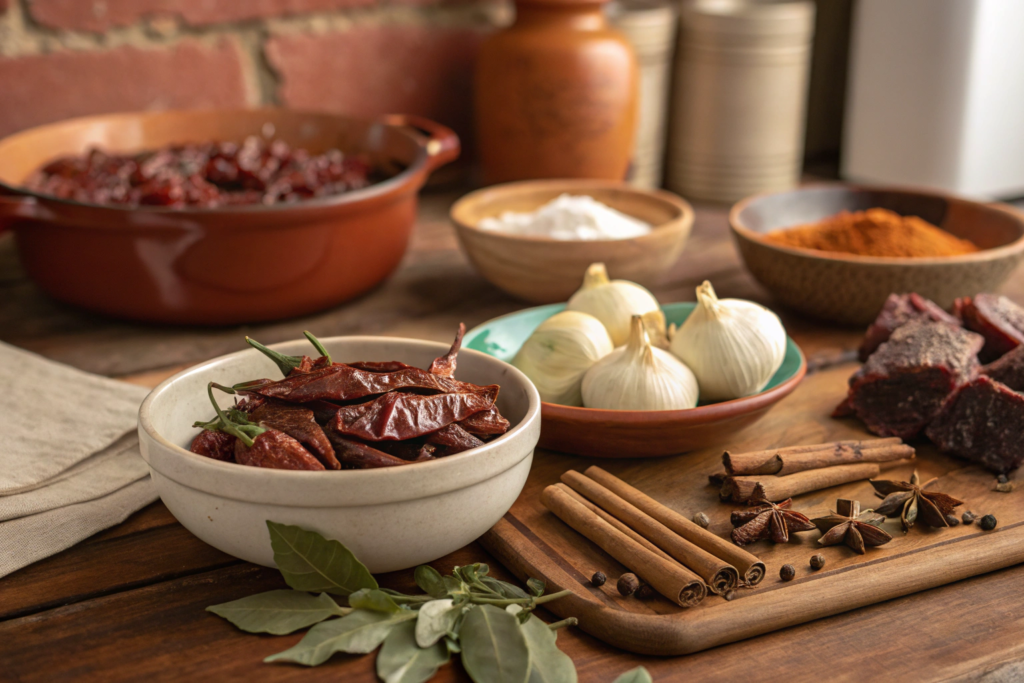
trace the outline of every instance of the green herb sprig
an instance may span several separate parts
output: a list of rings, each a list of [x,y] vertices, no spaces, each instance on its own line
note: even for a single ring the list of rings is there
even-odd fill
[[[369,653],[380,647],[376,662],[377,676],[386,683],[424,683],[455,654],[461,655],[463,666],[475,683],[577,683],[575,665],[556,645],[556,629],[576,624],[575,617],[547,625],[532,613],[540,605],[572,593],[568,590],[546,595],[543,581],[528,579],[527,591],[489,576],[488,565],[480,563],[455,568],[451,576],[443,576],[429,565],[416,568],[413,579],[425,595],[409,595],[380,587],[367,569],[343,544],[302,528],[267,521],[275,562],[291,590],[274,590],[206,608],[246,632],[282,635],[312,626],[297,645],[266,658],[265,662],[289,662],[317,667],[336,653]],[[339,605],[330,595],[347,598],[347,605]]]

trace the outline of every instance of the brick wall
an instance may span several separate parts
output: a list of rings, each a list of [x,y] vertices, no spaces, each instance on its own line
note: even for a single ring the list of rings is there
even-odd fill
[[[222,106],[278,105],[366,116],[391,112],[418,113],[448,124],[465,134],[469,128],[472,67],[478,44],[501,12],[500,0],[0,0],[0,136],[31,126],[75,116],[115,111]]]

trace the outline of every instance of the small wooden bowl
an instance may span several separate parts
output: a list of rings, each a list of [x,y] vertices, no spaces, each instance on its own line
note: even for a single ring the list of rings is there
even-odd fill
[[[559,179],[507,183],[475,191],[459,199],[452,207],[450,215],[463,249],[478,271],[493,284],[513,296],[532,303],[549,303],[567,300],[580,286],[587,266],[595,262],[605,262],[611,278],[631,280],[647,287],[654,286],[679,258],[693,224],[694,214],[690,203],[669,192],[634,188],[623,183],[597,180],[565,180]],[[529,236],[522,236],[477,228],[480,221],[507,211],[531,212],[564,193],[589,196],[619,211],[655,226],[651,233],[635,238],[616,240],[569,241]]]
[[[891,293],[916,292],[949,309],[956,298],[995,290],[1009,277],[1024,255],[1024,216],[1007,205],[981,203],[949,195],[916,190],[824,184],[778,193],[753,196],[737,203],[730,212],[730,224],[737,247],[749,270],[781,303],[809,316],[842,324],[869,325]],[[764,234],[781,228],[815,222],[844,210],[858,211],[876,207],[886,208],[902,215],[915,215],[979,246],[982,251],[960,256],[933,258],[885,258],[857,256],[781,246],[767,241]]]
[[[791,338],[787,338],[786,354],[782,365],[762,391],[754,395],[738,399],[702,405],[687,410],[639,411],[592,409],[541,402],[542,426],[539,447],[596,458],[635,458],[668,456],[717,445],[762,418],[773,406],[791,393],[806,374],[806,361],[800,349]],[[564,309],[565,304],[552,304],[523,310],[493,319],[474,328],[465,335],[463,347],[484,352],[509,363],[524,342],[543,321]],[[662,305],[668,323],[681,325],[697,304],[689,302]]]

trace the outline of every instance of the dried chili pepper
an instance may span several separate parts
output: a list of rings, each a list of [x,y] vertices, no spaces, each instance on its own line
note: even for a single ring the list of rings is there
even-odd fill
[[[250,413],[251,419],[259,425],[276,429],[287,434],[301,443],[328,469],[340,469],[340,464],[335,455],[334,450],[323,430],[314,418],[314,412],[303,407],[285,404],[274,401],[264,401]]]
[[[451,455],[484,445],[484,442],[461,427],[456,422],[445,426],[427,436],[427,443],[442,447],[444,455]]]
[[[235,443],[235,459],[239,464],[266,468],[296,470],[325,470],[324,465],[312,455],[296,440],[285,433],[268,427],[264,432],[255,438],[252,446],[248,446],[239,438]]]
[[[508,420],[502,416],[496,406],[492,406],[489,410],[479,412],[460,422],[459,425],[468,432],[476,436],[487,436],[504,434],[510,428],[510,424]]]
[[[205,429],[192,442],[190,449],[193,453],[224,462],[235,462],[234,445],[237,439],[234,435],[218,431]]]
[[[351,367],[369,372],[382,373],[390,373],[415,367],[404,363],[396,361],[384,361],[382,362],[359,362],[347,363]]]
[[[329,425],[329,429],[346,436],[354,436],[368,441],[391,440],[402,440],[426,435],[436,431],[449,424],[460,421],[473,414],[491,408],[498,393],[498,388],[495,384],[488,393],[455,393],[428,395],[409,394],[398,392],[388,393],[368,403],[341,407]]]
[[[447,354],[436,359],[432,363],[429,369],[429,373],[443,377],[453,377],[457,364],[457,358],[465,331],[465,327],[464,323],[460,323],[455,339]]]
[[[348,469],[366,469],[406,465],[412,462],[384,452],[358,440],[347,438],[329,430],[328,434],[337,456],[344,467]]]

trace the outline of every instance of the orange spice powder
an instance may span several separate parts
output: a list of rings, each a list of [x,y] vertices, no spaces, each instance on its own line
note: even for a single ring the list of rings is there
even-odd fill
[[[968,240],[961,239],[915,216],[903,216],[885,209],[873,208],[865,211],[851,213],[845,211],[812,224],[774,231],[766,235],[766,239],[776,244],[822,251],[881,257],[936,257],[960,255],[978,251],[978,247]]]

